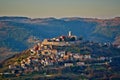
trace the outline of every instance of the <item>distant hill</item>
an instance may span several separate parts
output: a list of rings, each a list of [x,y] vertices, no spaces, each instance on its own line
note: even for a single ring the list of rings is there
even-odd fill
[[[11,49],[13,51],[21,51],[26,49],[32,45],[39,39],[41,40],[45,38],[49,38],[56,37],[62,35],[67,35],[68,31],[72,31],[74,35],[81,36],[85,39],[83,40],[89,40],[97,42],[115,42],[118,44],[119,44],[117,38],[120,37],[120,17],[116,17],[112,19],[105,19],[87,18],[81,18],[77,17],[63,18],[59,19],[53,18],[37,18],[33,19],[26,17],[9,17],[5,16],[7,17],[0,17],[0,47],[3,47]]]

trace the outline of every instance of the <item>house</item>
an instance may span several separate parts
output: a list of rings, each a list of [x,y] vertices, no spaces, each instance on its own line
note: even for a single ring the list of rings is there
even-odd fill
[[[81,66],[85,65],[85,62],[77,62],[78,67],[79,66]]]
[[[73,63],[65,63],[64,66],[66,67],[73,66]]]
[[[84,59],[91,59],[91,55],[89,54],[85,54],[84,57]]]
[[[69,58],[69,55],[64,55],[63,59],[66,60]]]
[[[76,54],[72,56],[74,57],[72,58],[79,59],[80,59],[80,56],[77,54]]]
[[[36,53],[35,50],[31,49],[30,50],[30,54],[33,55]]]

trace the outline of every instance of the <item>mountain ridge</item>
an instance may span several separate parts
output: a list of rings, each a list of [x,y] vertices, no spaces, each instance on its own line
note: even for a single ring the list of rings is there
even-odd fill
[[[33,45],[38,39],[42,40],[46,38],[51,38],[56,37],[60,35],[67,35],[68,31],[72,31],[77,37],[82,36],[84,40],[88,40],[96,42],[108,42],[113,43],[117,45],[120,45],[118,37],[120,36],[120,17],[117,17],[109,19],[105,19],[89,18],[71,17],[62,18],[58,19],[53,17],[47,18],[38,18],[20,17],[11,17],[5,16],[7,17],[0,17],[0,47],[2,48],[4,47],[12,50],[13,51],[18,51],[18,52],[26,49]]]

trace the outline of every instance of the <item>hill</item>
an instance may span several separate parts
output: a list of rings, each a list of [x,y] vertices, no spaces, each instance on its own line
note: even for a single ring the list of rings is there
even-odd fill
[[[120,66],[119,62],[120,58],[120,48],[117,48],[112,45],[108,43],[104,44],[100,43],[96,43],[88,41],[77,40],[70,42],[72,41],[68,40],[69,45],[63,45],[63,46],[51,44],[44,44],[44,42],[36,44],[31,48],[29,48],[18,54],[14,55],[0,63],[0,79],[3,80],[8,80],[6,79],[15,80],[23,80],[27,79],[34,80],[38,79],[43,80],[54,80],[59,79],[69,80],[73,79],[77,80],[81,79],[92,80],[100,79],[101,80],[109,80],[109,79],[113,80],[120,79],[120,70],[119,68]],[[58,38],[54,39],[56,40],[48,40],[51,42],[55,43]],[[71,38],[73,36],[66,36],[67,38]],[[64,44],[64,41],[57,41],[59,42],[63,42]]]

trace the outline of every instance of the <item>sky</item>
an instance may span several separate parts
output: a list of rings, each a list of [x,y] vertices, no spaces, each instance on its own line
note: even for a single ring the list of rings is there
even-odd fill
[[[77,17],[94,18],[111,18],[120,16],[120,0],[0,0],[0,16],[24,16],[33,18],[37,18],[52,17],[60,18],[65,17]]]

